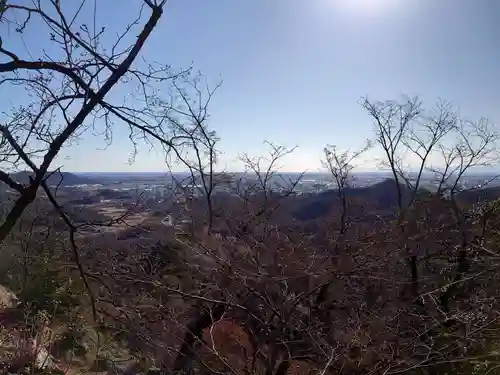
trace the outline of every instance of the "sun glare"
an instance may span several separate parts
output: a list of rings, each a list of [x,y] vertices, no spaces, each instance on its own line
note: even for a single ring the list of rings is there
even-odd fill
[[[389,10],[393,10],[395,5],[397,4],[397,0],[330,0],[336,8],[346,13],[349,13],[353,15],[364,16],[374,16],[379,15],[384,12]]]

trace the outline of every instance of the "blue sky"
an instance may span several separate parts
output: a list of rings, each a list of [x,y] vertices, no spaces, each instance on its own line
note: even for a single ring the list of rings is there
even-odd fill
[[[372,123],[359,104],[360,97],[366,95],[374,99],[393,99],[404,93],[421,95],[430,105],[437,98],[447,99],[461,108],[461,113],[470,118],[487,116],[493,121],[500,120],[500,1],[492,0],[186,0],[169,0],[161,23],[145,47],[143,56],[148,59],[169,63],[178,69],[192,64],[213,82],[222,77],[224,82],[213,102],[210,126],[216,130],[221,138],[220,147],[224,153],[220,160],[221,165],[233,171],[242,168],[235,160],[238,153],[247,152],[257,155],[265,151],[264,140],[299,148],[282,165],[287,171],[317,170],[323,147],[328,143],[336,144],[342,148],[356,148],[372,135]],[[69,171],[160,171],[165,169],[162,154],[141,149],[134,165],[127,164],[130,148],[124,133],[117,132],[114,137],[114,144],[105,151],[96,150],[102,145],[93,137],[84,138],[77,147],[65,150],[57,162]],[[139,0],[99,0],[98,5],[100,21],[111,30],[121,27],[135,17]],[[121,95],[119,87],[112,94]],[[25,37],[37,39],[34,33]]]

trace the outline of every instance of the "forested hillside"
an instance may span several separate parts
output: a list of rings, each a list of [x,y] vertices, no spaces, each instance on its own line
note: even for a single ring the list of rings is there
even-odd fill
[[[468,119],[452,104],[441,100],[428,106],[418,97],[403,96],[395,100],[361,99],[360,107],[374,131],[361,147],[344,150],[326,143],[320,162],[332,188],[322,192],[299,192],[302,174],[286,175],[279,166],[297,150],[271,142],[264,142],[269,154],[238,154],[245,175],[228,172],[219,162],[223,151],[216,121],[209,121],[212,100],[223,82],[213,85],[191,68],[174,70],[167,61],[148,61],[148,45],[168,10],[167,0],[130,0],[121,7],[136,6],[137,19],[123,21],[117,8],[112,32],[105,27],[110,20],[84,0],[74,11],[68,2],[56,0],[0,1],[0,87],[12,100],[0,123],[1,222],[0,227],[0,374],[231,374],[235,375],[376,374],[499,374],[500,248],[500,191],[494,177],[478,186],[462,183],[473,172],[498,167],[498,128],[486,118]],[[130,165],[141,149],[160,153],[166,169],[183,170],[182,178],[172,180],[159,201],[118,189],[114,175],[103,190],[79,190],[74,185],[97,185],[100,181],[62,171],[66,155],[85,137],[111,146],[115,135],[121,148],[129,142]],[[378,155],[380,165],[391,177],[370,186],[356,186],[356,170],[365,155]],[[11,33],[47,46],[26,53],[25,45],[10,43]],[[22,100],[10,92],[23,93]]]

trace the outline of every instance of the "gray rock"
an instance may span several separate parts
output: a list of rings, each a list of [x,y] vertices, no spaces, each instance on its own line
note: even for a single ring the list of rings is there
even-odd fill
[[[11,308],[15,307],[18,305],[19,301],[15,294],[2,285],[0,285],[0,309]]]

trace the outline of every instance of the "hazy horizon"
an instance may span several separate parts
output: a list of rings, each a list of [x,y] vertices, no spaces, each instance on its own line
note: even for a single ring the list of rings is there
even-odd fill
[[[90,171],[84,172],[65,171],[63,172],[79,175],[156,175],[164,175],[169,174],[178,175],[185,174],[189,176],[190,172],[186,171],[166,172],[158,171],[151,171],[143,172],[139,171],[127,172],[122,171],[94,172]],[[285,171],[279,171],[276,173],[284,175],[288,174],[293,175],[298,175],[302,174],[307,175],[331,175],[329,171],[307,171],[303,172]],[[392,176],[392,172],[389,170],[374,170],[370,171],[353,171],[351,175],[375,175],[375,174]],[[500,174],[500,170],[490,169],[492,170],[473,170],[467,171],[464,175],[492,175],[489,173]],[[255,174],[254,172],[236,171],[226,171],[227,173],[240,174]],[[436,175],[432,172],[423,172],[422,175]],[[417,174],[417,171],[410,171],[409,174]]]

